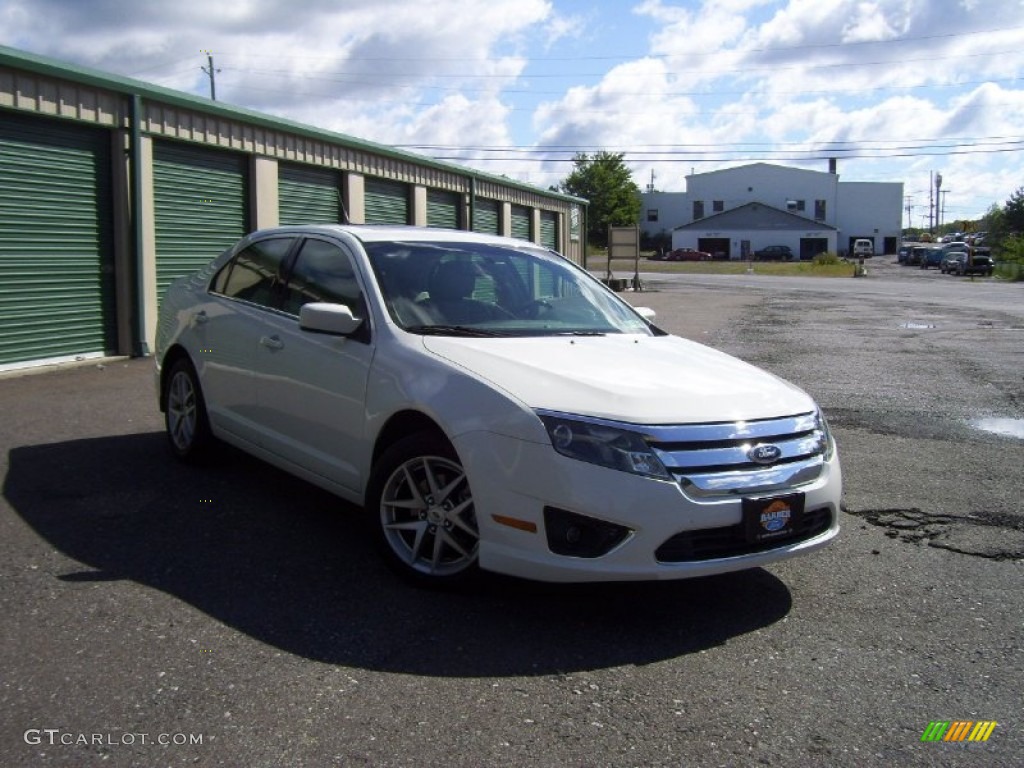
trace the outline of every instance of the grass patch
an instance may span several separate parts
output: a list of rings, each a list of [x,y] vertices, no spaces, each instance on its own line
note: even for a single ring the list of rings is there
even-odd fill
[[[752,262],[753,273],[762,275],[818,277],[852,277],[855,264],[838,261],[831,263],[816,263],[812,261],[790,262]],[[641,273],[684,274],[747,274],[748,263],[744,261],[680,262],[653,261],[641,258],[639,268]],[[635,267],[630,261],[616,260],[613,264],[613,274],[617,277],[632,277]],[[607,267],[607,260],[596,256],[591,256],[588,260],[587,269],[596,275],[604,277]]]
[[[998,277],[1011,282],[1020,282],[1024,281],[1024,261],[1006,261],[997,263],[994,274]]]

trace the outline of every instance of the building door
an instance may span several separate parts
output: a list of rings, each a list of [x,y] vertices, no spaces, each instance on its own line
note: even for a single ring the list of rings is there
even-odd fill
[[[365,193],[364,201],[365,221],[369,224],[389,224],[404,225],[409,224],[409,187],[405,183],[376,178],[367,178],[365,182]]]
[[[4,112],[0,127],[0,368],[35,360],[62,359],[85,355],[101,355],[116,348],[116,317],[111,178],[110,133],[65,121],[24,117]]]
[[[289,165],[280,165],[279,170],[278,192],[279,202],[279,224],[284,225],[311,224],[333,224],[345,220],[341,195],[341,175],[335,170]]]
[[[810,260],[820,254],[828,251],[828,238],[801,238],[800,243],[800,252],[799,256],[800,260]]]
[[[460,218],[459,214],[461,197],[459,193],[436,189],[427,189],[427,226],[454,229],[460,229]]]
[[[167,287],[173,280],[201,268],[249,231],[248,206],[247,159],[245,155],[167,142],[154,143],[154,160],[153,164],[156,241],[156,268],[158,296],[161,300]]]
[[[552,250],[559,250],[558,213],[551,211],[541,211],[540,216],[540,244]]]
[[[729,238],[698,238],[698,250],[713,254],[711,255],[716,259],[730,259],[730,244],[731,242]]]
[[[510,228],[512,237],[525,240],[532,240],[531,226],[532,218],[532,212],[529,207],[517,205],[511,206],[511,217]]]
[[[499,234],[499,204],[497,200],[478,198],[475,201],[472,226],[473,231],[482,233],[493,234]]]

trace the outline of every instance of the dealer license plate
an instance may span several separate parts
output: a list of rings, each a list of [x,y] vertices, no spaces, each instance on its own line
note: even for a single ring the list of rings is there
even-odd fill
[[[749,543],[761,543],[774,539],[780,539],[791,536],[795,533],[804,511],[804,494],[793,494],[784,496],[743,500],[743,516],[746,538]]]

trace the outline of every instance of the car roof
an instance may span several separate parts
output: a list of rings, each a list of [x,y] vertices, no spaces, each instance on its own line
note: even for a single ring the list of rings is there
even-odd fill
[[[262,229],[252,233],[249,237],[260,237],[272,234],[304,234],[319,233],[331,235],[347,234],[363,242],[384,242],[409,240],[443,242],[470,242],[503,244],[507,245],[544,247],[525,240],[463,230],[399,225],[349,224],[312,224],[284,226]]]

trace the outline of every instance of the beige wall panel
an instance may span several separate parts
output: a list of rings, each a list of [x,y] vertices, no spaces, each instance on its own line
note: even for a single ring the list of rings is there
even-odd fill
[[[413,224],[417,226],[427,226],[427,188],[421,185],[417,185],[412,188],[412,212]]]
[[[344,175],[343,179],[344,191],[344,199],[346,203],[350,224],[365,224],[365,180],[362,175],[350,172]]]
[[[156,271],[156,242],[153,155],[153,143],[151,138],[143,136],[141,140],[140,152],[141,156],[142,194],[141,204],[142,250],[141,258],[144,296],[143,323],[147,345],[150,350],[155,349],[155,338],[157,322],[158,298]]]
[[[262,229],[279,225],[279,165],[275,159],[256,156],[253,161],[252,176],[253,181],[250,194],[254,196],[252,203],[254,214],[254,229]]]

